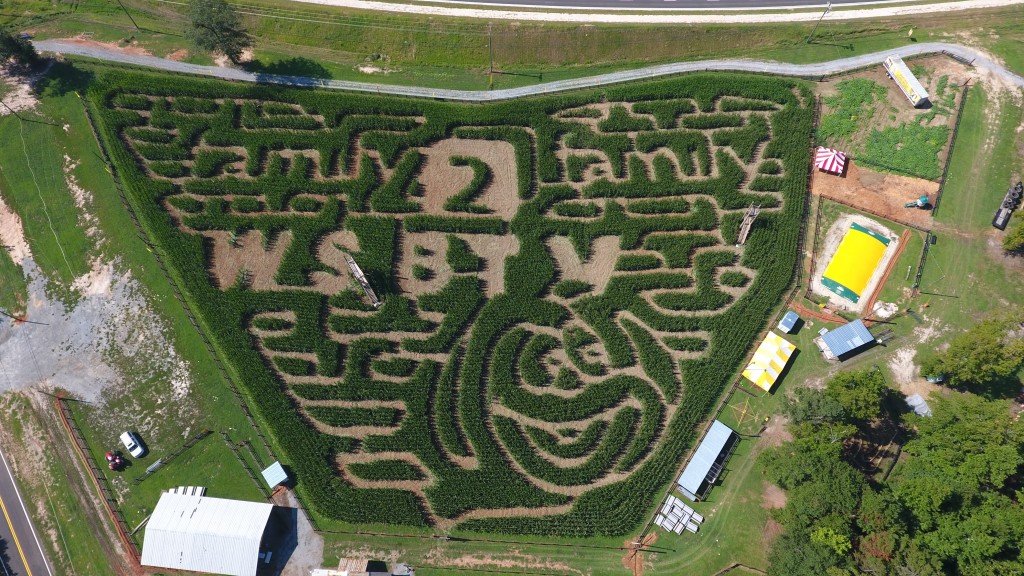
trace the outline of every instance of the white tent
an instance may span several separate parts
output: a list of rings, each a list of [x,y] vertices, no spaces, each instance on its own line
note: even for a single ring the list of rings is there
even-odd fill
[[[769,331],[766,337],[756,351],[751,361],[743,371],[743,376],[762,389],[770,392],[781,373],[784,369],[793,353],[796,349],[794,345],[773,332]]]
[[[273,508],[272,504],[223,499],[166,492],[162,494],[146,528],[141,561],[141,565],[161,568],[237,576],[252,576],[256,574],[262,537]]]

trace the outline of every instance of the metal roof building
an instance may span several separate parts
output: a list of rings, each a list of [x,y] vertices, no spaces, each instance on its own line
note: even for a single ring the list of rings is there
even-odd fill
[[[705,435],[690,461],[678,479],[677,484],[680,491],[688,498],[693,501],[697,501],[702,498],[713,483],[717,480],[732,449],[735,445],[738,436],[731,428],[716,419]]]
[[[269,504],[180,494],[163,493],[145,530],[141,564],[145,566],[236,576],[254,576],[257,571],[261,543],[273,506]]]
[[[792,333],[797,323],[800,319],[799,315],[793,311],[788,311],[779,322],[778,327],[780,330],[787,334]]]
[[[858,319],[826,333],[821,336],[822,343],[835,358],[842,358],[875,341],[875,340],[862,321]]]

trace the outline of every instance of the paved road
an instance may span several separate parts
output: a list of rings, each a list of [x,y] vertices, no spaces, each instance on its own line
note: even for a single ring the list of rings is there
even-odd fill
[[[467,5],[478,5],[485,7],[527,8],[532,7],[552,8],[572,10],[706,10],[737,9],[755,10],[770,8],[825,8],[826,2],[822,0],[433,0],[444,4]],[[840,7],[845,4],[852,5],[887,4],[904,0],[832,0],[833,6]]]
[[[2,576],[52,576],[50,569],[13,478],[5,456],[0,451],[0,567]]]
[[[190,64],[153,57],[128,54],[115,49],[81,44],[66,40],[44,40],[33,43],[38,51],[83,56],[107,61],[233,80],[387,94],[476,102],[493,101],[645,79],[674,74],[708,70],[757,72],[789,76],[816,77],[878,64],[888,55],[897,54],[905,58],[915,55],[946,52],[972,62],[976,68],[986,70],[1013,86],[1024,87],[1024,78],[1013,73],[971,48],[949,43],[918,43],[891,50],[820,63],[802,65],[741,59],[725,59],[675,63],[581,78],[539,84],[517,88],[488,91],[468,91],[392,85],[336,80],[323,80],[305,77],[259,74],[236,69]]]

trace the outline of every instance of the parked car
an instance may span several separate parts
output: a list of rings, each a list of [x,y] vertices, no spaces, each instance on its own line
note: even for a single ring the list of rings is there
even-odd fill
[[[121,434],[120,439],[122,443],[128,451],[133,457],[138,458],[145,454],[145,449],[142,445],[141,441],[135,433],[130,431],[126,431]]]

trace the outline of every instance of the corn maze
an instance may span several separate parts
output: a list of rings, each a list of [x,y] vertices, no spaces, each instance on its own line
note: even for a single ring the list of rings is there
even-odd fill
[[[132,207],[206,326],[297,479],[297,489],[317,516],[353,524],[391,524],[500,533],[578,537],[625,534],[640,525],[679,466],[696,433],[784,293],[793,275],[809,163],[810,95],[800,83],[783,79],[725,74],[701,75],[498,104],[470,105],[237,84],[109,71],[88,97]],[[734,246],[740,220],[752,202],[763,210],[745,246]],[[354,259],[383,303],[374,308],[346,267],[345,254]]]

